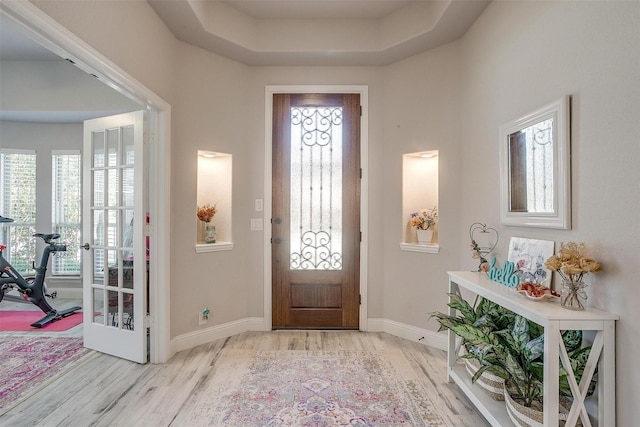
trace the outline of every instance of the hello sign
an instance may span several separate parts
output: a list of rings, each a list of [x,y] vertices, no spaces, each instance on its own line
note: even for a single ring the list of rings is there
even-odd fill
[[[492,280],[512,288],[514,288],[518,285],[520,280],[518,276],[515,272],[515,264],[509,261],[505,261],[504,266],[500,269],[496,267],[496,259],[497,258],[493,257],[490,262],[489,278]]]

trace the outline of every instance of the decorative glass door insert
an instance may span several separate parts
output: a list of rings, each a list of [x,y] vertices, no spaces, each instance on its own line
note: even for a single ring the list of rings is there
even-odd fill
[[[291,159],[290,182],[291,193],[290,206],[290,269],[295,270],[342,270],[342,107],[291,107]]]

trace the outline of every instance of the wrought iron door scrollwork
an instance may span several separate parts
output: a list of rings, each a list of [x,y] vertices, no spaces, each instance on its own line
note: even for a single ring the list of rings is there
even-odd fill
[[[301,240],[302,246],[300,252],[291,253],[291,269],[335,270],[342,269],[342,254],[335,252],[331,253],[331,236],[326,232],[322,231],[318,232],[308,231],[302,235]]]

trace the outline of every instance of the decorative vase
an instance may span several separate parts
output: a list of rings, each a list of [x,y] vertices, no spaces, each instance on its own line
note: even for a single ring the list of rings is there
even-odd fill
[[[587,295],[585,289],[587,285],[581,281],[562,281],[562,289],[560,302],[562,307],[571,310],[580,311],[585,310]]]
[[[418,243],[421,244],[430,244],[432,240],[433,234],[433,230],[425,230],[417,229],[417,235]]]
[[[216,229],[215,225],[211,225],[207,224],[205,227],[205,243],[215,243],[216,241]]]

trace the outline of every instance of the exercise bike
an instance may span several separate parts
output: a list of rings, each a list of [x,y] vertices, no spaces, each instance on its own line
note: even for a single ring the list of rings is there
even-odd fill
[[[62,310],[56,310],[46,301],[46,297],[55,298],[55,295],[48,295],[44,281],[50,254],[52,253],[66,251],[66,245],[57,243],[51,241],[60,238],[58,233],[46,234],[38,233],[33,236],[42,239],[46,243],[39,268],[34,266],[36,273],[35,277],[24,277],[17,271],[12,266],[3,256],[3,252],[7,247],[0,244],[0,302],[4,299],[19,302],[28,302],[32,303],[41,309],[46,315],[29,326],[37,328],[41,328],[47,324],[71,315],[82,309],[78,306]],[[0,216],[0,223],[13,222],[13,219]],[[5,292],[15,290],[21,294],[20,296],[12,295],[5,295]]]

